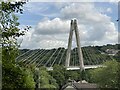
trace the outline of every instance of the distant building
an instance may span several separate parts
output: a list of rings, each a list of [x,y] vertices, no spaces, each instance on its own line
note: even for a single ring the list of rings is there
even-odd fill
[[[74,80],[69,81],[66,85],[63,86],[62,90],[91,90],[89,89],[94,90],[99,90],[97,85],[95,84],[89,83],[84,80],[81,82],[83,83],[79,82],[74,82]]]
[[[82,83],[89,83],[85,80],[82,80]],[[81,83],[81,81],[78,81],[78,83]]]
[[[112,49],[108,49],[105,51],[108,55],[112,55],[113,56],[117,54],[119,50]]]

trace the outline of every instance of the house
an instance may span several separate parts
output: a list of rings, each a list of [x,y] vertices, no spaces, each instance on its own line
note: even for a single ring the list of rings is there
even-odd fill
[[[74,80],[70,80],[72,81],[68,80],[70,81],[65,85],[63,86],[62,90],[91,90],[89,89],[94,90],[99,90],[97,85],[95,84],[89,83],[84,80],[81,82],[74,82]]]

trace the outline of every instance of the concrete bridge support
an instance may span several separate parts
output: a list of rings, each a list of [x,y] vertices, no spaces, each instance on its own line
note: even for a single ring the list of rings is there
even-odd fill
[[[72,43],[73,31],[75,32],[76,40],[78,50],[78,54],[80,66],[81,71],[84,70],[84,65],[82,52],[80,43],[79,30],[78,32],[77,20],[71,20],[71,23],[69,36],[68,45],[68,49],[66,55],[66,61],[65,65],[67,69],[70,65],[70,62],[71,50]]]

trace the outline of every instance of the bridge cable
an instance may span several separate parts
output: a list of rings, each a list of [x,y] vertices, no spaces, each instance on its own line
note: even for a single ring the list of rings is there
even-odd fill
[[[44,59],[44,57],[48,54],[52,53],[51,52],[51,50],[49,50],[46,54],[45,52],[46,55],[45,54],[37,64],[36,67],[38,67],[43,63]],[[47,51],[47,50],[46,49],[46,51]]]
[[[61,48],[58,53],[50,67],[52,67],[56,60],[58,56],[61,52],[62,48]]]
[[[33,55],[34,54],[34,51],[30,50],[31,53],[30,54],[26,55],[26,57],[23,58],[21,60],[19,60],[20,62],[24,62],[25,60],[28,59],[29,57],[31,57],[31,54]],[[28,57],[27,57],[28,56]]]
[[[99,61],[101,61],[101,62],[98,63],[103,63],[104,60],[104,58],[103,58],[104,56],[98,55],[99,58]],[[102,60],[102,61],[101,61]]]
[[[64,49],[60,59],[58,63],[59,66],[61,62],[66,51],[65,49]]]
[[[91,54],[90,51],[92,50],[88,49],[89,53],[88,51],[87,53],[90,59],[92,65],[94,65],[94,62],[92,56],[91,58]]]
[[[76,47],[75,49],[75,54],[74,52],[75,58],[74,56],[75,60],[75,66],[77,66],[76,61],[77,61],[76,54]]]
[[[38,59],[45,53],[45,49],[41,49],[43,50],[36,56],[38,57],[33,58],[33,59],[29,64],[33,63],[34,65]]]
[[[73,54],[73,66],[75,66],[75,65],[74,61],[75,63],[74,55],[74,50],[72,50],[73,52],[72,56]]]
[[[47,66],[48,63],[57,51],[58,50],[57,48],[48,60],[44,65],[45,66]]]
[[[36,55],[36,53],[38,53],[39,52],[39,50],[38,51],[34,51],[32,55],[29,56],[29,57],[27,57],[27,59],[24,59],[22,62],[25,62],[26,65],[26,62],[29,62],[30,60],[29,58],[34,57]],[[29,60],[28,60],[29,59]],[[26,60],[27,60],[27,61]],[[25,61],[26,61],[26,62]]]
[[[29,52],[30,53],[23,54],[25,55],[18,57],[20,58],[17,58],[18,63],[19,62],[28,57],[28,55],[32,53],[31,49]]]
[[[26,52],[22,54],[17,57],[16,56],[16,60],[17,60],[22,56],[26,54],[32,50],[30,50],[26,51]]]
[[[37,54],[36,57],[31,60],[32,61],[28,63],[31,64],[37,61],[38,59],[45,51],[44,49],[40,50],[40,53]]]
[[[32,62],[34,58],[38,56],[39,54],[40,52],[41,54],[41,50],[38,50],[38,52],[34,52],[36,53],[26,61],[28,62],[25,62],[25,64],[30,64],[30,62]]]
[[[90,66],[92,63],[92,61],[88,52],[90,51],[87,49],[86,48],[87,51],[86,52],[87,57],[88,55],[89,61]]]
[[[87,50],[86,52],[87,49],[83,48],[83,49],[85,56],[86,58],[87,56],[86,61],[86,62],[89,66],[90,63],[89,58],[87,54]]]
[[[76,51],[77,53],[76,49],[75,47],[75,49],[74,56],[75,60],[74,64],[75,62],[75,66],[77,66],[77,62],[76,64],[77,60],[77,55]]]

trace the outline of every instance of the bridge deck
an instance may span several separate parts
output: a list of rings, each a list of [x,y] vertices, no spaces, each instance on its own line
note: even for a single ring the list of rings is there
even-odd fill
[[[90,69],[94,68],[103,67],[103,65],[86,65],[85,64],[84,69]],[[71,66],[66,68],[68,69],[66,70],[79,70],[81,68],[78,66]],[[47,67],[48,71],[53,70],[53,67]]]

